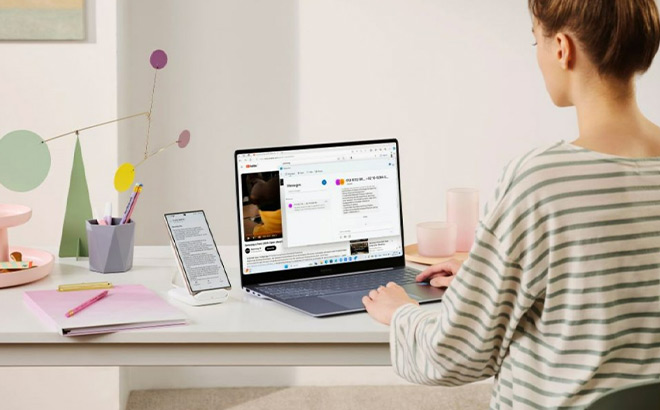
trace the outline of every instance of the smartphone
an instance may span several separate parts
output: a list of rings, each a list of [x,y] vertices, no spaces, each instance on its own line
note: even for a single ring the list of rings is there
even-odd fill
[[[189,293],[193,296],[204,291],[219,289],[231,289],[230,282],[203,210],[164,214],[164,217],[172,246]]]

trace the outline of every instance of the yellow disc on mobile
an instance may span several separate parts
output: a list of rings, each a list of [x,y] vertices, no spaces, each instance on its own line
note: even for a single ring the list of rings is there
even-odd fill
[[[115,173],[114,182],[115,189],[120,192],[128,190],[132,185],[135,178],[135,170],[134,166],[130,163],[125,163],[120,165]]]

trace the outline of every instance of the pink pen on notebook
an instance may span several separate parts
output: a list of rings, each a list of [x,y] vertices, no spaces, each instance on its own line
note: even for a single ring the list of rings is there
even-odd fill
[[[108,294],[108,290],[106,290],[76,307],[68,311],[65,315],[67,317],[71,317],[76,314],[107,296]]]
[[[73,306],[78,305],[95,296],[105,289],[82,290],[63,292],[57,289],[25,291],[23,295],[24,302],[28,308],[32,312],[46,325],[60,334],[66,336],[75,336],[108,333],[120,331],[187,324],[186,315],[178,309],[174,307],[156,293],[142,285],[120,285],[114,284],[109,294],[101,301],[85,311],[70,317],[64,315]]]

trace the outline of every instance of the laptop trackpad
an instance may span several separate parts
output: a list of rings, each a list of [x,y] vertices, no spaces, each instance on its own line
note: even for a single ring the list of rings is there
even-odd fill
[[[345,308],[350,309],[357,309],[361,308],[364,309],[364,306],[362,302],[362,298],[368,294],[369,290],[361,290],[357,291],[325,296],[320,296],[319,298],[339,305]]]

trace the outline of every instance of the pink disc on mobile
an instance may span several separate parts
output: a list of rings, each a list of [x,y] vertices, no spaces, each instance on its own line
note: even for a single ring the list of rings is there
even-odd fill
[[[187,130],[185,130],[181,132],[177,142],[179,148],[185,148],[188,144],[190,141],[190,132]]]
[[[167,54],[162,50],[156,50],[151,54],[150,61],[151,65],[156,69],[161,69],[166,66],[168,59]]]

